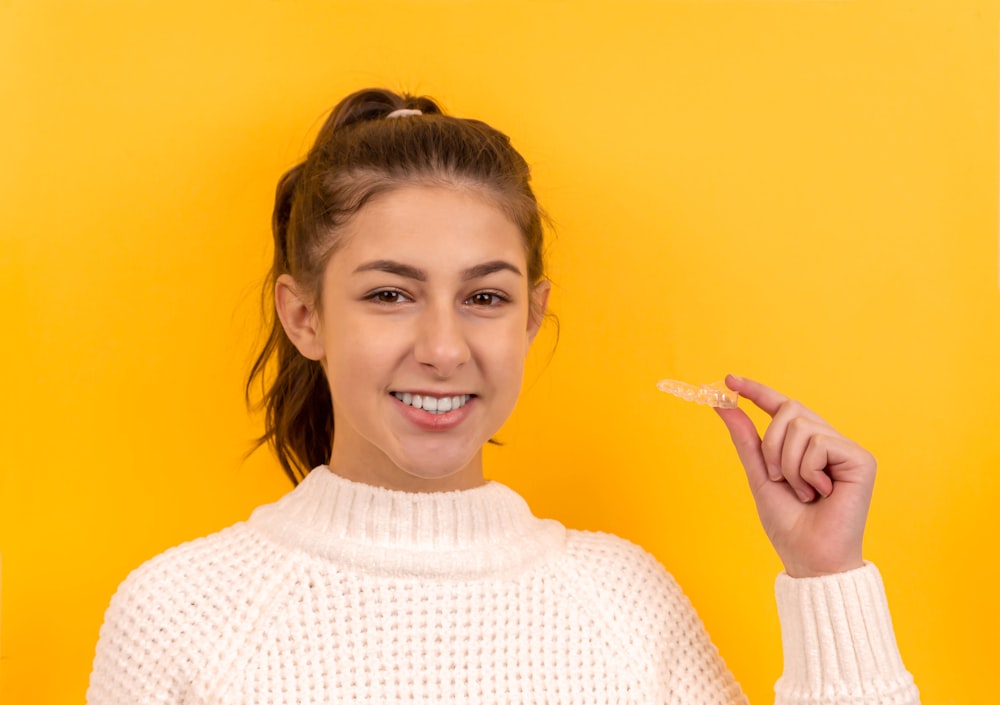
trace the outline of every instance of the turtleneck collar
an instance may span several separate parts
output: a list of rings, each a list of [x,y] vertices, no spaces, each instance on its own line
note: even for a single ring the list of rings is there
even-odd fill
[[[423,575],[449,575],[466,578],[518,573],[552,556],[565,545],[565,529],[559,523],[534,517],[523,499],[510,488],[493,481],[469,490],[425,493],[402,492],[351,481],[334,474],[327,466],[318,466],[294,490],[275,503],[258,508],[249,519],[249,525],[280,544],[357,569],[380,573]]]

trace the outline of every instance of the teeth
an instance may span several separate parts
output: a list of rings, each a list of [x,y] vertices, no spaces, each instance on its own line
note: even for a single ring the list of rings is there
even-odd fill
[[[465,405],[471,397],[471,395],[459,395],[448,397],[437,397],[417,395],[406,393],[392,392],[393,396],[402,402],[415,408],[423,410],[433,414],[440,414],[455,410]]]

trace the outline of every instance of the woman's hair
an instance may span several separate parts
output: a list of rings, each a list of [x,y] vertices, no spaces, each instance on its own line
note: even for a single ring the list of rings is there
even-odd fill
[[[265,314],[270,320],[268,336],[248,375],[245,393],[249,404],[255,382],[263,388],[260,404],[265,410],[265,429],[255,445],[270,444],[290,480],[296,484],[311,469],[330,459],[334,431],[332,401],[321,363],[303,357],[287,337],[274,310],[274,286],[278,277],[288,273],[317,308],[320,304],[322,279],[328,260],[338,247],[343,226],[372,198],[407,185],[474,187],[501,209],[523,233],[530,286],[544,279],[543,215],[530,186],[530,168],[505,135],[480,121],[446,116],[432,99],[370,88],[347,96],[332,111],[303,162],[286,172],[278,183],[272,220],[275,256],[264,288]]]

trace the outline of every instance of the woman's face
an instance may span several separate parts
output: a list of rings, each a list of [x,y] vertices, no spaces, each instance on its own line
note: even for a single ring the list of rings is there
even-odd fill
[[[320,312],[310,312],[311,345],[298,348],[324,365],[332,393],[335,430],[330,466],[343,477],[382,486],[412,491],[468,488],[482,483],[482,447],[511,414],[520,390],[525,357],[543,314],[549,285],[529,286],[522,232],[476,188],[410,186],[381,195],[362,208],[342,232],[343,240],[329,262],[324,276]]]

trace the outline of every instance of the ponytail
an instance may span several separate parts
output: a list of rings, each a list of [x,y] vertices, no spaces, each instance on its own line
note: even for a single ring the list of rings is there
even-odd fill
[[[267,338],[249,373],[245,389],[245,401],[252,407],[253,387],[258,380],[263,391],[259,405],[265,410],[265,432],[255,440],[254,450],[267,443],[272,447],[284,471],[293,484],[297,484],[313,467],[329,461],[332,444],[333,420],[332,403],[326,377],[319,362],[303,357],[287,337],[274,310],[274,288],[279,275],[290,272],[288,233],[296,187],[305,166],[304,162],[289,170],[280,180],[276,192],[272,223],[274,246],[274,260],[262,294],[262,309],[270,324]],[[268,364],[273,358],[275,367],[272,379],[268,380]]]

